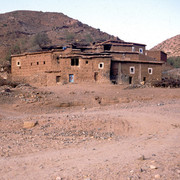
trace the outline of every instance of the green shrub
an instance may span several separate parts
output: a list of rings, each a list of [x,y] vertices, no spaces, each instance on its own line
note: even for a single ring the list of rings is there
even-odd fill
[[[51,43],[51,41],[46,33],[39,33],[36,35],[35,36],[33,40],[33,46],[38,45],[40,47],[46,46],[47,45]]]
[[[168,65],[169,64],[175,68],[180,68],[180,56],[176,56],[178,57],[169,57],[167,60]]]

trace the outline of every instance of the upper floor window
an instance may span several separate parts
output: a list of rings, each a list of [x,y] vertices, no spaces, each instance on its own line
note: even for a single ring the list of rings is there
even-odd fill
[[[152,68],[148,68],[148,73],[151,74],[153,73],[153,69]]]
[[[79,66],[79,58],[72,58],[71,61],[71,66]]]
[[[16,64],[17,66],[21,66],[21,62],[20,61],[16,61]]]
[[[130,67],[130,74],[135,74],[135,67]]]
[[[135,51],[135,47],[133,45],[132,50],[133,53]]]
[[[101,69],[105,68],[104,67],[104,63],[102,62],[98,64],[98,68]]]
[[[139,53],[142,54],[143,54],[143,48],[139,48]]]
[[[104,47],[105,52],[106,50],[109,51],[110,50],[112,45],[110,44],[105,44]]]

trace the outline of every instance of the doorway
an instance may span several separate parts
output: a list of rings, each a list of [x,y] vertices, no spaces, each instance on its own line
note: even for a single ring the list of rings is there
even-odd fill
[[[130,75],[129,80],[129,84],[132,84],[132,77]]]
[[[56,83],[59,83],[60,81],[60,76],[56,76]]]
[[[69,74],[69,82],[73,83],[74,81],[74,74]]]

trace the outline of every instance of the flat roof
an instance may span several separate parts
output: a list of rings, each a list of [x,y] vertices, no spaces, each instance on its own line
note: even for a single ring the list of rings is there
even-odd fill
[[[162,64],[165,62],[161,61],[154,61],[140,60],[133,60],[127,59],[121,60],[123,59],[117,59],[113,58],[112,61],[126,62],[130,62],[139,63],[144,63],[157,64]]]

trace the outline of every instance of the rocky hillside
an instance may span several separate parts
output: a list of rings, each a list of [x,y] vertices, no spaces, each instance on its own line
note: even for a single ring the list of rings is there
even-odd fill
[[[91,43],[94,41],[99,41],[103,40],[114,39],[115,37],[82,23],[79,21],[71,18],[61,13],[42,12],[32,11],[16,11],[7,13],[3,14],[0,14],[0,61],[6,60],[10,59],[10,55],[13,54],[22,53],[28,51],[35,51],[40,49],[42,45],[63,45],[69,43],[76,42],[87,43]]]
[[[177,35],[164,41],[151,49],[152,50],[162,50],[168,54],[168,57],[179,56],[180,56],[180,34],[178,35]]]

